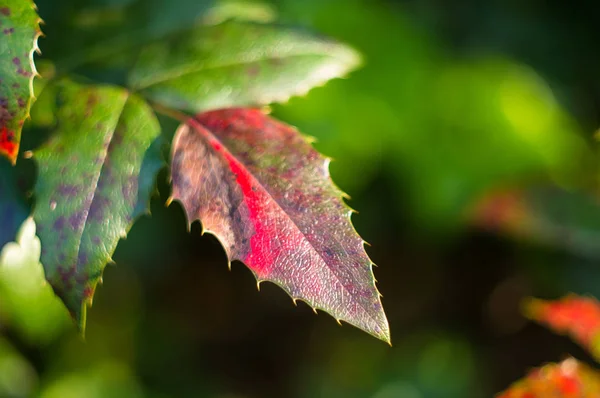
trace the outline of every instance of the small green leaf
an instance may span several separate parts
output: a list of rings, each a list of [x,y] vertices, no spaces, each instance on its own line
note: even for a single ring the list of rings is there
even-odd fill
[[[91,302],[96,285],[120,238],[125,236],[135,217],[147,208],[150,193],[154,185],[154,179],[140,173],[142,169],[152,173],[158,168],[160,151],[148,150],[160,134],[160,126],[150,107],[140,98],[116,87],[79,85],[71,82],[61,82],[58,91],[57,128],[50,140],[33,155],[39,165],[39,175],[35,190],[37,198],[34,215],[42,244],[41,258],[48,280],[83,330],[85,323],[85,307]]]
[[[304,94],[313,87],[324,84],[330,79],[343,76],[358,66],[360,59],[355,51],[341,44],[323,39],[300,31],[276,26],[236,22],[232,21],[214,26],[199,26],[148,46],[143,50],[129,77],[130,85],[152,100],[163,105],[193,112],[198,112],[223,107],[259,105],[285,101],[291,96]]]
[[[39,27],[40,19],[35,11],[33,2],[25,0],[0,0],[0,154],[7,157],[14,165],[18,154],[21,132],[24,121],[28,116],[33,97],[33,90],[32,81],[37,72],[33,60],[33,53],[37,48],[37,40],[41,33]]]

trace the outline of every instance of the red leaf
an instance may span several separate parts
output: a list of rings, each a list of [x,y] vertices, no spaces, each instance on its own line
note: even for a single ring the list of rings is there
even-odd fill
[[[596,299],[587,297],[581,297],[574,295],[569,295],[558,301],[547,301],[536,299],[530,299],[525,305],[525,313],[528,318],[548,326],[557,333],[567,334],[586,349],[600,362],[600,304]]]
[[[549,364],[534,370],[523,379],[515,383],[507,390],[496,397],[499,398],[547,398],[551,397],[560,398],[596,398],[600,396],[600,376],[598,372],[577,361],[573,358],[569,358],[558,364]]]
[[[389,329],[372,273],[372,263],[364,250],[364,242],[353,228],[350,219],[351,211],[342,200],[343,193],[331,181],[328,169],[329,160],[318,153],[296,130],[253,109],[227,109],[200,114],[180,127],[174,140],[172,162],[173,198],[181,201],[191,221],[200,219],[205,230],[212,233],[221,241],[230,260],[241,260],[253,271],[259,282],[266,280],[274,282],[288,292],[294,300],[301,299],[313,307],[327,311],[339,320],[343,320],[389,342]]]

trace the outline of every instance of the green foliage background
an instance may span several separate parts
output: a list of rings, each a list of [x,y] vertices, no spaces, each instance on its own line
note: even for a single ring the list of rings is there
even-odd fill
[[[151,201],[152,216],[140,219],[119,246],[89,313],[86,341],[80,340],[64,309],[43,281],[33,223],[22,226],[20,247],[12,243],[4,249],[0,271],[0,396],[5,397],[402,397],[490,397],[539,363],[558,360],[568,351],[585,360],[587,354],[567,340],[524,321],[518,312],[520,298],[530,294],[551,299],[570,291],[599,297],[600,209],[597,205],[597,145],[594,134],[600,123],[600,61],[594,17],[600,10],[596,2],[526,2],[338,0],[209,1],[189,0],[39,0],[39,11],[46,24],[43,31],[62,40],[39,40],[44,55],[58,61],[56,66],[40,65],[41,71],[71,69],[90,79],[122,84],[128,59],[114,56],[120,48],[194,23],[198,18],[215,22],[233,17],[301,26],[346,42],[364,54],[365,66],[346,79],[334,81],[284,105],[273,106],[275,116],[318,138],[317,149],[337,160],[331,164],[334,181],[352,196],[351,205],[361,211],[353,219],[361,235],[373,245],[367,250],[379,267],[375,271],[392,331],[392,349],[350,326],[338,327],[326,313],[315,316],[304,303],[295,308],[283,291],[267,283],[257,292],[252,274],[239,263],[228,272],[225,257],[215,238],[199,236],[199,224],[188,234],[180,205],[163,206],[169,192],[165,170],[158,175],[160,194]],[[473,216],[483,195],[497,189],[513,191],[517,201],[501,202],[479,218]],[[17,177],[26,182],[36,169],[32,161],[18,163]],[[51,118],[51,106],[42,102],[35,105],[36,121]],[[25,149],[36,146],[35,126],[28,126],[23,135]],[[82,64],[83,55],[109,59],[99,66]],[[137,3],[145,3],[145,15],[131,14]],[[100,37],[107,38],[103,45],[91,45]]]

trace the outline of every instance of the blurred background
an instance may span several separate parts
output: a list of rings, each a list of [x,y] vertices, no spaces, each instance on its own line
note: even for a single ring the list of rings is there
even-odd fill
[[[527,321],[518,312],[523,297],[557,298],[569,292],[600,296],[600,220],[597,130],[600,126],[600,57],[597,20],[600,5],[593,0],[565,1],[323,0],[222,1],[186,0],[38,0],[46,36],[63,39],[39,40],[44,57],[77,66],[77,61],[62,55],[87,48],[88,36],[72,34],[73,30],[118,21],[121,10],[134,6],[143,11],[130,25],[148,38],[187,23],[213,23],[229,18],[288,24],[312,30],[350,44],[364,54],[365,66],[342,80],[335,80],[303,97],[272,107],[275,116],[318,138],[317,149],[334,158],[331,169],[335,182],[353,197],[348,203],[361,212],[352,218],[358,231],[372,245],[366,249],[376,264],[375,273],[392,330],[393,348],[350,326],[341,327],[326,313],[315,315],[306,304],[295,305],[278,287],[265,282],[258,293],[253,275],[239,262],[228,272],[224,251],[213,236],[201,236],[198,222],[188,234],[183,210],[177,203],[164,207],[169,191],[166,169],[157,176],[160,194],[152,199],[152,215],[138,219],[127,239],[120,242],[89,312],[85,342],[77,333],[63,307],[44,283],[34,225],[28,221],[21,227],[19,244],[8,243],[0,260],[0,397],[78,398],[83,397],[200,397],[233,398],[276,397],[386,398],[491,397],[541,363],[562,360],[568,353],[591,363],[590,357],[575,344]],[[0,189],[36,169],[32,162],[21,161],[16,173],[1,163]],[[82,65],[80,74],[119,84],[119,77]],[[21,222],[29,205],[15,205],[10,214]],[[42,104],[33,117],[44,118]],[[25,131],[23,147],[32,147]]]

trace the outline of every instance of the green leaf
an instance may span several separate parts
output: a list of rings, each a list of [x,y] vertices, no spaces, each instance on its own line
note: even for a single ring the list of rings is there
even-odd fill
[[[18,348],[12,346],[4,337],[0,336],[0,396],[14,398],[35,396],[34,392],[38,383],[38,376],[35,369],[20,352]]]
[[[43,52],[57,63],[58,69],[62,71],[82,66],[92,61],[121,59],[124,55],[136,54],[141,45],[158,39],[167,34],[189,28],[200,21],[213,5],[214,0],[180,0],[176,1],[164,0],[37,0],[40,14],[47,24],[45,28],[47,39],[43,43]]]
[[[150,192],[153,188],[154,179],[140,174],[143,167],[151,172],[157,169],[159,151],[148,150],[160,134],[160,126],[150,107],[140,98],[122,89],[108,86],[88,86],[67,82],[61,82],[58,91],[57,127],[51,140],[33,154],[39,165],[39,176],[35,188],[37,199],[34,214],[42,244],[41,260],[46,272],[46,277],[56,292],[62,299],[82,330],[85,325],[85,307],[91,302],[96,285],[120,238],[125,236],[133,221],[148,205]]]
[[[232,21],[214,26],[200,26],[145,47],[129,78],[130,85],[153,101],[169,107],[195,112],[224,107],[255,105],[263,105],[287,100],[291,96],[304,94],[313,87],[323,84],[330,79],[343,76],[358,66],[360,59],[355,51],[341,44],[323,39],[297,30],[275,26],[236,22]]]
[[[24,121],[29,115],[29,111],[33,98],[33,90],[32,81],[37,72],[33,60],[33,53],[37,48],[37,41],[41,33],[39,26],[40,20],[35,11],[33,2],[26,0],[0,0],[0,154],[7,157],[14,165],[18,154],[21,132]]]
[[[36,224],[31,218],[27,218],[20,228],[16,242],[6,244],[0,253],[0,293],[1,311],[4,322],[9,324],[11,329],[18,330],[20,336],[31,343],[46,343],[57,337],[69,323],[69,318],[66,310],[58,298],[53,294],[52,290],[44,278],[44,272],[40,261],[40,241],[36,234]]]

